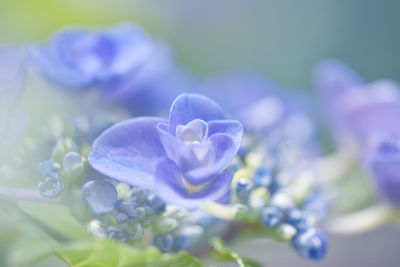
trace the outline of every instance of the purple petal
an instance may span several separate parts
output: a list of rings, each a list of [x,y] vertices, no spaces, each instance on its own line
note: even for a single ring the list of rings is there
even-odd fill
[[[199,191],[195,192],[190,192],[184,187],[182,174],[175,163],[170,160],[164,160],[157,166],[157,184],[156,193],[165,201],[171,204],[177,205],[185,208],[192,209],[200,206],[206,204],[207,201],[217,201],[222,198],[226,199],[227,194],[229,194],[230,186],[233,176],[232,172],[228,171],[222,173],[216,177],[202,188],[199,188]]]
[[[240,144],[240,140],[234,140],[229,136],[225,134],[215,134],[210,136],[208,140],[211,144],[212,151],[210,162],[206,165],[189,171],[184,174],[186,181],[195,186],[200,185],[214,178],[215,176],[226,168],[232,160],[236,154],[239,148]]]
[[[323,61],[317,65],[314,71],[314,83],[316,87],[325,98],[328,101],[343,93],[345,93],[349,88],[363,84],[363,81],[361,77],[349,67],[345,64],[338,60],[332,59],[328,59]]]
[[[399,145],[395,143],[388,143],[386,142],[381,144],[373,149],[367,152],[367,156],[365,162],[366,167],[368,168],[373,176],[376,183],[377,187],[383,196],[393,205],[398,208],[400,208],[400,152]]]
[[[92,167],[101,173],[117,180],[133,185],[149,188],[153,187],[155,168],[160,160],[166,157],[166,155],[157,130],[157,125],[165,120],[159,118],[147,117],[142,117],[119,123],[102,133],[94,142],[88,160]]]
[[[184,172],[195,167],[199,165],[199,162],[196,156],[190,147],[180,140],[168,132],[168,124],[164,123],[160,123],[157,128],[159,133],[160,139],[167,155],[169,159],[173,160],[181,169]]]
[[[243,128],[242,124],[238,121],[234,120],[213,120],[215,121],[210,121],[208,124],[208,132],[209,136],[220,133],[223,133],[228,135],[231,136],[237,146],[240,146],[242,135],[243,137]]]
[[[379,134],[400,134],[400,125],[398,121],[400,117],[400,103],[378,103],[376,104],[366,105],[356,109],[351,112],[348,115],[346,119],[346,124],[350,129],[362,142],[366,142],[368,137]]]
[[[117,47],[118,51],[116,54],[112,64],[110,67],[111,73],[114,75],[123,74],[142,65],[151,57],[154,52],[154,43],[141,28],[133,24],[127,23],[118,25],[107,30],[104,34],[110,36]]]
[[[196,94],[182,94],[177,97],[172,105],[170,113],[170,133],[175,134],[178,125],[185,125],[191,121],[196,119],[200,119],[207,122],[211,120],[215,120],[224,119],[225,115],[217,103],[210,99],[204,96]]]
[[[175,136],[179,139],[185,142],[202,142],[208,135],[208,124],[204,121],[199,119],[195,119],[187,124],[188,125],[179,125],[177,126]]]

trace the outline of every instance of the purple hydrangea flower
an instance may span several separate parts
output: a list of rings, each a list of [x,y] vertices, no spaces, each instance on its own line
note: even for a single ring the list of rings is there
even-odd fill
[[[229,192],[232,176],[232,172],[225,170],[238,151],[243,133],[242,125],[239,121],[227,119],[221,109],[215,102],[204,96],[195,94],[182,94],[176,98],[171,108],[169,120],[155,117],[142,117],[122,122],[105,131],[93,144],[89,159],[91,166],[103,174],[115,179],[132,185],[154,189],[157,194],[167,202],[188,208],[193,208],[203,204],[205,200],[216,201],[226,201],[229,197]]]
[[[0,164],[5,157],[21,138],[25,131],[28,125],[28,119],[25,113],[16,110],[17,103],[20,99],[24,90],[25,60],[25,52],[20,49],[8,47],[0,48]]]
[[[377,188],[384,198],[395,207],[399,209],[400,207],[400,139],[393,136],[391,137],[382,137],[378,138],[371,144],[369,146],[365,154],[364,163],[374,178]]]
[[[161,42],[156,45],[153,54],[134,75],[127,75],[122,79],[109,85],[109,89],[103,95],[103,99],[108,102],[113,102],[122,105],[137,114],[155,114],[159,115],[160,111],[168,110],[171,103],[177,96],[184,92],[188,92],[193,87],[194,81],[193,77],[176,63],[172,50],[167,44]]]
[[[329,60],[324,62],[317,66],[316,73],[316,84],[321,93],[329,124],[340,134],[340,138],[355,140],[359,144],[362,151],[364,166],[372,175],[378,189],[390,203],[400,208],[400,177],[397,166],[400,162],[400,152],[398,144],[400,133],[400,124],[398,120],[400,116],[400,88],[395,82],[388,80],[375,81],[369,84],[363,82],[361,78],[348,67],[341,62]]]
[[[282,121],[287,114],[287,107],[282,95],[278,86],[263,78],[262,76],[250,71],[231,71],[233,72],[222,73],[212,77],[200,84],[197,90],[221,103],[225,109],[237,119],[241,121],[247,130],[258,130],[275,125]]]
[[[37,45],[32,48],[32,57],[34,64],[46,78],[68,89],[79,88],[83,88],[106,83],[138,69],[147,61],[152,54],[154,49],[154,44],[144,31],[137,26],[132,24],[121,24],[116,26],[99,30],[92,30],[80,28],[66,28],[55,34],[51,39],[47,45]]]
[[[379,132],[395,131],[400,130],[400,125],[393,123],[400,109],[400,93],[398,85],[392,81],[388,80],[381,80],[368,84],[363,82],[362,78],[346,65],[336,60],[326,60],[317,65],[314,75],[315,85],[321,96],[321,105],[330,126],[334,135],[339,142],[344,139],[355,138],[363,143],[367,142],[368,137]]]

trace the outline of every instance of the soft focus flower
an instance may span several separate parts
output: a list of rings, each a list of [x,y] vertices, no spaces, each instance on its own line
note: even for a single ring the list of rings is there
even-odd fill
[[[0,48],[0,165],[4,158],[16,144],[26,130],[28,124],[28,120],[26,114],[18,111],[16,111],[16,105],[22,95],[24,87],[25,61],[25,54],[22,50],[8,47]]]
[[[171,103],[180,93],[187,92],[193,87],[194,81],[191,75],[176,63],[171,47],[164,43],[160,42],[155,47],[153,54],[134,75],[127,75],[122,79],[109,85],[107,91],[103,95],[103,99],[108,102],[112,102],[123,105],[136,114],[154,114],[158,115],[163,111],[167,111]]]
[[[388,80],[375,81],[369,84],[363,83],[361,78],[345,65],[338,61],[330,60],[324,62],[317,66],[315,79],[316,84],[322,95],[322,100],[329,124],[341,138],[354,140],[359,144],[365,168],[371,173],[378,189],[388,201],[396,207],[400,207],[400,177],[397,166],[400,162],[400,152],[398,144],[400,133],[400,124],[398,120],[400,116],[400,88],[395,82]]]
[[[276,85],[266,80],[262,76],[252,72],[246,71],[233,71],[213,76],[198,86],[198,91],[214,99],[224,107],[235,118],[241,121],[246,129],[251,130],[260,130],[266,127],[270,127],[280,122],[287,114],[287,107],[282,96],[282,92],[278,93],[280,88]]]
[[[379,132],[395,131],[400,130],[400,124],[395,123],[398,112],[400,112],[400,93],[398,85],[394,82],[389,80],[380,80],[369,84],[365,83],[357,74],[346,65],[336,60],[326,60],[317,65],[314,75],[315,85],[319,92],[321,97],[321,104],[324,114],[333,133],[339,143],[349,138],[355,138],[364,144],[371,135],[379,134]]]
[[[32,48],[32,58],[35,65],[46,78],[68,89],[83,88],[106,83],[111,81],[138,69],[147,61],[152,54],[154,49],[153,42],[142,29],[135,25],[126,23],[104,29],[92,30],[81,28],[66,28],[55,34],[47,45],[37,45]]]
[[[384,138],[380,138],[370,145],[365,154],[364,164],[367,167],[374,178],[376,186],[386,200],[397,208],[400,208],[400,139],[392,137],[390,138],[386,137]]]
[[[220,107],[213,101],[203,96],[195,94],[182,94],[174,102],[171,107],[169,120],[153,117],[140,117],[120,123],[107,130],[93,143],[92,150],[89,156],[89,162],[93,168],[107,176],[129,184],[154,189],[161,198],[170,203],[189,208],[199,206],[206,200],[216,201],[221,200],[226,201],[229,196],[229,190],[232,177],[232,173],[224,170],[235,156],[240,146],[243,130],[240,122],[226,119]]]

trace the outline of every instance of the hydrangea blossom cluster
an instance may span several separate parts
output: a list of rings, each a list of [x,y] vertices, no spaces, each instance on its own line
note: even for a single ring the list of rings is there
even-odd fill
[[[395,207],[400,208],[400,178],[397,165],[400,161],[399,147],[400,125],[397,121],[400,114],[400,87],[392,80],[380,80],[367,84],[356,73],[343,63],[335,60],[328,60],[317,66],[315,74],[316,86],[322,94],[322,101],[326,106],[326,113],[335,118],[329,121],[335,124],[331,126],[341,131],[342,144],[344,139],[356,141],[361,150],[363,165],[373,176],[377,187],[384,197]]]
[[[68,92],[72,99],[81,98],[83,92],[94,91],[97,99],[108,103],[96,102],[64,116],[50,118],[36,138],[41,141],[22,143],[27,159],[33,155],[40,163],[34,175],[38,185],[40,201],[46,200],[67,206],[74,217],[87,226],[87,231],[96,238],[116,240],[138,248],[154,246],[164,253],[174,253],[184,250],[198,256],[210,249],[210,241],[214,236],[227,237],[235,236],[238,228],[250,226],[268,238],[289,242],[302,258],[321,260],[327,252],[327,241],[323,232],[316,227],[326,216],[330,204],[318,182],[316,128],[304,105],[289,95],[283,95],[280,88],[257,75],[247,72],[228,73],[199,82],[174,62],[172,52],[167,44],[152,39],[140,28],[132,24],[123,24],[104,29],[67,28],[57,33],[45,44],[36,44],[29,47],[29,62],[43,78]],[[0,105],[0,127],[0,136],[16,135],[12,130],[10,115],[20,89],[14,78],[19,74],[19,65],[6,75],[13,78],[4,86],[6,79],[0,79],[1,101],[7,105]],[[350,129],[350,116],[334,113],[335,107],[329,111],[340,129],[356,136],[369,132],[369,122],[361,122]],[[333,76],[318,78],[325,91],[333,90],[332,79],[336,79],[337,71]],[[388,145],[381,145],[377,151],[386,155],[399,152],[393,142]],[[22,169],[34,160],[19,160],[13,167]],[[356,96],[362,103],[357,109],[373,104],[364,96]],[[338,102],[347,97],[347,80]],[[380,172],[382,167],[375,160],[371,165]],[[123,116],[116,115],[116,110],[123,110]],[[348,107],[349,112],[355,112],[356,107]],[[369,139],[369,134],[363,140],[363,146]],[[9,88],[18,88],[13,93]],[[0,75],[7,72],[0,69]],[[349,81],[353,74],[347,74]],[[135,117],[138,113],[146,116]]]

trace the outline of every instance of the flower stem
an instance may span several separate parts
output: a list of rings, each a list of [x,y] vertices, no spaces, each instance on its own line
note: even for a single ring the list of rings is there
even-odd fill
[[[39,192],[38,190],[26,189],[11,187],[4,187],[0,186],[0,200],[24,201],[34,201],[41,202],[58,203],[62,203],[61,199],[59,198],[52,199],[43,197]]]
[[[388,205],[384,204],[377,204],[379,205],[372,206],[360,211],[332,219],[325,224],[324,227],[326,231],[331,233],[338,234],[346,235],[353,234],[359,234],[376,228],[393,220],[393,211]]]

